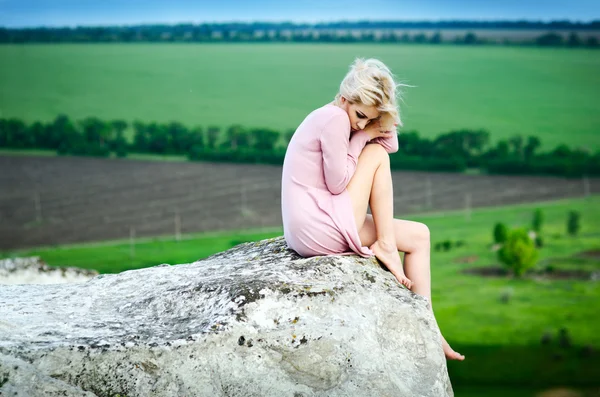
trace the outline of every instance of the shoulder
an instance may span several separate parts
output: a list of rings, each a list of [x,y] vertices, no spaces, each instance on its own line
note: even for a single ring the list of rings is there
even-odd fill
[[[322,127],[340,126],[348,129],[348,132],[350,129],[350,122],[348,116],[344,110],[334,105],[330,104],[326,104],[312,112],[318,120]]]

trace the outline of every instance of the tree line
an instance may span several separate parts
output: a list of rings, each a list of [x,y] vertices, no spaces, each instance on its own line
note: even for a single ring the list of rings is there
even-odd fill
[[[27,123],[17,118],[0,118],[0,148],[27,149],[51,149],[62,155],[83,155],[108,157],[113,153],[118,157],[125,157],[129,153],[149,153],[163,155],[185,155],[191,160],[217,161],[247,163],[282,164],[287,146],[295,130],[282,132],[267,128],[249,128],[236,124],[223,130],[216,126],[190,128],[178,122],[163,123],[134,121],[131,125],[122,120],[105,121],[95,117],[89,117],[75,122],[65,115],[60,115],[52,121]],[[563,144],[545,152],[540,151],[541,140],[533,135],[523,139],[519,134],[492,144],[489,131],[464,129],[441,134],[434,138],[421,137],[417,131],[404,132],[398,135],[399,151],[389,157],[393,169],[461,172],[469,168],[477,168],[494,174],[525,174],[556,175],[572,177],[587,175],[600,175],[600,150],[593,152],[584,148],[573,149]],[[131,140],[126,139],[125,132],[129,127],[134,134]]]
[[[478,36],[473,32],[468,32],[450,39],[444,39],[441,30],[463,29],[500,29],[507,30],[522,29],[540,31],[539,35],[534,39],[503,38],[502,44],[525,44],[543,46],[559,46],[599,48],[599,40],[596,36],[582,37],[577,32],[600,32],[600,21],[581,23],[565,21],[544,22],[512,21],[485,22],[467,21],[425,22],[365,22],[343,22],[312,24],[278,23],[232,23],[118,26],[76,27],[0,28],[0,43],[96,43],[119,42],[298,42],[351,43],[422,43],[439,44],[446,43],[470,45],[492,43],[497,41]],[[423,29],[434,30],[432,34],[420,33],[399,33],[397,29]],[[555,33],[558,29],[570,31],[568,37]]]

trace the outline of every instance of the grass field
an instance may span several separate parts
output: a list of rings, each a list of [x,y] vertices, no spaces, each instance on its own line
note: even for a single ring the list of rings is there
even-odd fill
[[[237,123],[250,127],[259,126],[272,127],[282,131],[297,127],[307,113],[332,99],[349,65],[355,57],[376,57],[386,62],[401,81],[417,87],[405,89],[405,103],[401,107],[406,131],[416,130],[430,137],[459,128],[486,128],[495,140],[516,134],[540,136],[546,149],[561,143],[600,150],[600,102],[597,97],[600,90],[600,50],[547,48],[372,45],[278,44],[91,44],[85,45],[0,45],[0,117],[17,117],[29,121],[52,119],[61,112],[78,119],[93,115],[107,120],[116,119],[166,122],[177,119],[189,126],[218,125],[224,127]]]
[[[438,322],[447,339],[468,358],[464,363],[448,363],[451,377],[456,385],[497,385],[541,388],[550,386],[571,385],[582,387],[598,386],[600,377],[600,320],[597,315],[600,310],[600,285],[598,281],[580,280],[542,280],[529,277],[518,279],[510,277],[485,278],[462,273],[465,268],[497,265],[495,255],[490,249],[493,225],[500,220],[511,227],[529,225],[534,208],[542,208],[545,219],[543,233],[545,244],[540,253],[540,260],[563,269],[582,268],[600,270],[600,259],[583,260],[575,255],[583,251],[600,249],[600,196],[592,196],[585,199],[564,200],[544,203],[473,210],[469,220],[462,211],[413,216],[407,219],[424,222],[431,230],[433,245],[443,240],[464,241],[466,245],[443,253],[432,251],[432,298]],[[16,252],[3,252],[0,256],[39,255],[50,264],[93,268],[103,272],[115,272],[163,263],[175,264],[188,263],[226,249],[243,241],[251,241],[281,235],[281,229],[203,235],[189,235],[182,241],[147,239],[136,244],[134,258],[130,258],[130,247],[127,241],[57,247]],[[565,235],[568,210],[579,210],[582,215],[582,226],[579,237],[573,238]],[[569,349],[559,347],[557,341],[558,329],[567,328],[574,345]],[[550,346],[542,346],[539,341],[545,332],[553,336]],[[592,348],[591,356],[582,356],[585,345]],[[529,389],[512,395],[535,395]],[[500,302],[502,294],[510,296],[507,303]],[[465,391],[464,396],[476,395],[477,391]],[[460,258],[473,257],[469,264]]]

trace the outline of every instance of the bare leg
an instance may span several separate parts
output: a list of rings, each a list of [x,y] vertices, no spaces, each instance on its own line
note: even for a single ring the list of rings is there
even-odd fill
[[[373,214],[373,219],[376,226],[376,240],[368,245],[375,255],[394,275],[401,284],[410,289],[413,281],[406,277],[398,252],[396,245],[393,221],[393,191],[389,160],[389,156],[383,147],[377,144],[367,144],[361,153],[356,171],[347,187],[352,200],[357,230],[361,230],[366,215],[367,203],[369,203]]]
[[[418,222],[404,220],[394,219],[393,223],[394,227],[395,239],[396,246],[399,251],[405,252],[404,268],[407,276],[413,281],[412,291],[425,297],[429,300],[431,309],[431,288],[430,265],[430,233],[429,229],[425,224]],[[367,214],[362,228],[359,232],[362,244],[365,245],[371,244],[377,240],[377,236],[375,223],[371,215]],[[454,351],[442,335],[442,344],[444,352],[447,358],[457,360],[464,360],[464,356]]]

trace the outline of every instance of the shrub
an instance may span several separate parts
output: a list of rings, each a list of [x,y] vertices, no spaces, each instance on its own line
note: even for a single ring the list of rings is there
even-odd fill
[[[535,265],[538,257],[538,252],[535,247],[533,242],[524,228],[518,228],[509,231],[508,236],[502,248],[498,252],[498,257],[500,261],[513,271],[516,276],[519,277],[527,270]]]
[[[442,244],[444,251],[449,251],[452,247],[452,242],[450,240],[446,240],[442,242]]]
[[[535,239],[535,244],[536,248],[542,248],[544,245],[543,238],[539,235],[537,235]]]
[[[543,223],[543,213],[540,209],[536,209],[533,215],[532,225],[532,229],[538,234],[541,232],[541,228]]]
[[[569,214],[567,224],[567,230],[568,234],[572,236],[576,236],[578,234],[580,227],[580,213],[577,211],[570,211]]]
[[[493,233],[494,237],[494,241],[499,244],[501,244],[505,242],[507,238],[508,234],[508,228],[504,224],[499,222],[495,225]]]
[[[564,348],[570,348],[572,344],[568,329],[564,327],[559,330],[559,338],[558,336],[559,341],[559,345]]]

